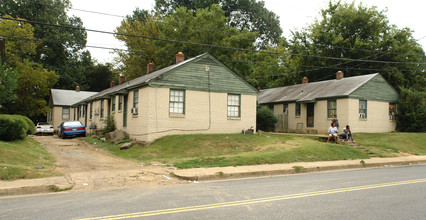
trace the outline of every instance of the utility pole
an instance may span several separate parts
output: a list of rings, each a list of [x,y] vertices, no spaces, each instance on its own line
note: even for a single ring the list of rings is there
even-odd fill
[[[4,64],[6,62],[5,57],[5,40],[4,38],[0,36],[0,52],[2,64]]]

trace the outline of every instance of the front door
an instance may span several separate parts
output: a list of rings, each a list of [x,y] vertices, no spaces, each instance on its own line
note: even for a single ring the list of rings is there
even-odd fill
[[[314,127],[314,103],[308,103],[307,106],[307,127]]]
[[[123,103],[123,127],[127,127],[127,111],[128,95],[123,95],[124,102]]]

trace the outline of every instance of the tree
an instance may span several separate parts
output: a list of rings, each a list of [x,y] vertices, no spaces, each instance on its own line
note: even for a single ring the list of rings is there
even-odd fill
[[[328,8],[321,10],[321,18],[307,28],[294,32],[289,47],[291,52],[304,55],[294,58],[299,66],[296,72],[297,78],[308,77],[310,81],[316,81],[334,78],[334,74],[339,70],[345,71],[345,76],[361,75],[378,72],[395,88],[412,86],[416,84],[419,76],[424,75],[425,52],[412,36],[412,31],[407,28],[399,29],[394,25],[390,25],[384,11],[378,11],[376,7],[367,8],[361,4],[357,6],[353,3],[334,3],[330,2]],[[353,59],[370,60],[368,61],[357,61]],[[338,59],[328,59],[323,57],[333,57]],[[353,60],[337,60],[341,58]],[[384,62],[369,62],[374,61],[386,61]],[[421,63],[419,65],[408,63]]]
[[[6,36],[14,36],[17,38],[13,38],[6,41],[6,64],[18,74],[14,78],[17,83],[16,93],[17,97],[15,100],[5,103],[2,107],[2,111],[5,113],[25,115],[34,119],[42,115],[46,115],[49,110],[45,99],[49,94],[49,90],[54,86],[58,79],[58,77],[54,71],[47,70],[40,64],[31,61],[29,58],[36,50],[36,43],[31,40],[27,40],[32,38],[34,29],[27,23],[23,21],[0,20],[0,29]]]
[[[4,65],[0,65],[0,114],[2,111],[2,106],[3,106],[8,103],[14,101],[17,97],[16,91],[17,87],[17,72],[12,69],[3,64]]]
[[[117,35],[117,39],[122,40],[130,51],[117,51],[119,57],[116,61],[123,64],[119,70],[129,79],[133,79],[146,73],[146,65],[150,62],[155,64],[157,70],[174,63],[174,57],[169,57],[179,52],[184,52],[186,57],[193,57],[203,53],[208,52],[220,59],[230,60],[230,57],[237,59],[245,55],[237,51],[201,45],[204,44],[253,49],[257,34],[256,32],[249,32],[245,30],[240,32],[236,28],[232,28],[226,25],[227,20],[222,9],[217,5],[212,5],[210,9],[198,9],[195,14],[183,7],[177,9],[166,17],[161,18],[155,17],[151,14],[142,13],[135,11],[133,16],[122,21],[121,26],[116,29]],[[237,73],[242,76],[249,72],[250,66],[242,63],[238,64],[233,62],[229,62],[231,69],[234,69],[235,65],[239,65]],[[147,36],[155,38],[168,39],[168,41],[155,40],[133,36],[138,35]],[[193,44],[180,43],[181,41],[192,42]],[[124,33],[129,35],[118,35]]]
[[[84,68],[85,64],[81,62],[82,51],[86,44],[87,33],[82,28],[83,24],[80,18],[74,16],[69,18],[67,15],[67,9],[70,5],[70,0],[38,0],[34,1],[18,0],[5,0],[0,2],[0,16],[10,15],[14,18],[24,18],[29,21],[39,22],[65,26],[63,27],[56,27],[43,24],[39,24],[33,23],[34,27],[34,37],[40,40],[35,53],[30,54],[30,60],[41,64],[46,68],[56,71],[61,76],[56,87],[66,89],[72,88],[76,85],[84,83],[77,81],[82,77],[75,77],[75,75],[85,75]],[[68,26],[77,27],[75,28],[69,28]],[[70,67],[78,67],[71,69]]]
[[[89,71],[87,73],[87,79],[88,87],[90,87],[86,90],[99,92],[101,91],[108,88],[110,85],[110,83],[113,79],[113,74],[111,70],[111,67],[109,63],[105,63],[107,64],[99,64],[93,65]]]
[[[401,93],[398,104],[397,125],[397,130],[401,131],[412,132],[426,132],[426,91],[418,91],[410,89],[401,88]]]
[[[257,43],[259,48],[264,48],[268,45],[276,45],[280,40],[282,33],[278,16],[265,8],[264,1],[248,0],[242,0],[238,1],[232,0],[196,0],[192,1],[182,0],[156,0],[155,9],[156,13],[165,16],[172,14],[178,8],[183,6],[196,14],[198,9],[203,9],[207,8],[211,9],[213,4],[218,4],[225,13],[225,17],[229,18],[227,24],[231,27],[235,27],[240,31],[245,29],[251,32],[258,32],[259,34]]]

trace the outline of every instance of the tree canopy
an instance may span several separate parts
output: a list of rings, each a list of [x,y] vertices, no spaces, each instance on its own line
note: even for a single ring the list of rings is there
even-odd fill
[[[31,61],[30,57],[36,50],[37,45],[35,41],[27,40],[28,38],[32,38],[34,30],[32,26],[25,22],[6,20],[0,20],[0,29],[6,36],[16,36],[16,39],[6,40],[6,64],[9,68],[2,68],[2,75],[14,74],[15,79],[6,79],[12,82],[16,81],[18,85],[14,89],[15,92],[9,91],[12,95],[16,95],[16,99],[10,100],[6,103],[2,103],[2,108],[0,109],[3,113],[18,114],[25,115],[32,118],[37,117],[40,115],[46,115],[49,110],[47,105],[46,98],[49,94],[49,91],[57,81],[58,77],[55,72],[44,68],[41,64]]]
[[[237,52],[221,48],[204,46],[203,44],[253,49],[257,34],[257,32],[239,31],[235,28],[227,26],[227,20],[222,9],[217,5],[212,5],[210,9],[198,9],[195,15],[184,7],[178,8],[166,17],[159,18],[152,14],[148,13],[142,13],[140,10],[136,10],[133,15],[122,21],[121,25],[116,30],[117,38],[125,43],[130,51],[117,51],[118,57],[117,61],[122,64],[119,69],[125,76],[131,79],[142,75],[146,73],[146,65],[149,63],[154,63],[157,69],[168,66],[174,63],[172,56],[179,51],[183,51],[186,57],[192,57],[203,53],[208,52],[219,58],[224,58],[228,59],[232,57],[236,58],[240,56]],[[240,74],[244,75],[244,69],[236,69]],[[156,40],[152,38],[168,39],[166,41]],[[150,38],[136,37],[138,36],[149,36]],[[181,43],[182,41],[191,43]]]
[[[315,81],[333,78],[334,74],[338,70],[344,71],[346,76],[362,75],[379,71],[388,81],[395,88],[412,86],[418,82],[418,77],[424,76],[424,65],[420,63],[425,63],[425,55],[422,48],[413,37],[411,29],[405,28],[399,29],[394,25],[390,25],[384,11],[378,11],[376,7],[369,8],[360,4],[358,6],[353,3],[334,3],[330,2],[328,8],[321,10],[321,17],[308,27],[299,31],[294,32],[289,47],[292,52],[305,55],[296,58],[298,63],[299,79],[306,75],[311,81]],[[328,59],[332,57],[338,59]]]
[[[15,0],[5,0],[0,2],[0,16],[8,15],[14,18],[22,18],[32,22],[34,29],[34,38],[41,39],[36,47],[36,51],[30,54],[29,60],[39,63],[44,67],[56,72],[61,75],[58,84],[54,87],[65,89],[73,88],[80,83],[78,78],[73,75],[85,75],[83,67],[86,63],[82,62],[88,52],[82,54],[81,51],[85,48],[87,35],[86,31],[82,28],[83,24],[80,18],[75,16],[69,17],[67,14],[67,9],[70,5],[70,0],[51,0],[37,1]],[[52,24],[60,26],[51,26],[45,24]],[[77,28],[68,28],[70,26]]]
[[[182,0],[156,0],[155,7],[156,13],[165,16],[171,14],[180,7],[184,7],[196,14],[198,9],[210,8],[215,4],[219,5],[224,12],[227,19],[227,26],[234,27],[239,31],[246,29],[250,32],[258,32],[259,34],[257,44],[258,48],[264,48],[268,45],[276,45],[279,41],[283,32],[280,26],[279,17],[274,13],[265,8],[264,1],[250,0],[242,0],[238,1],[232,0],[196,0],[192,1]]]

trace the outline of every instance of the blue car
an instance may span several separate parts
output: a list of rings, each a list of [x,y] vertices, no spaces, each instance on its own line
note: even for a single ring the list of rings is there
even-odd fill
[[[86,135],[86,129],[84,125],[79,121],[65,121],[60,124],[58,128],[58,137],[62,138],[63,139],[67,137],[73,137],[78,136],[85,137]]]

